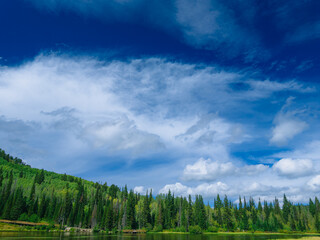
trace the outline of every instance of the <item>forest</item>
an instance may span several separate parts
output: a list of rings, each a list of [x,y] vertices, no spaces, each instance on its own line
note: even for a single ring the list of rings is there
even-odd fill
[[[150,192],[144,195],[137,194],[126,186],[121,188],[113,184],[109,186],[107,183],[96,183],[72,176],[37,169],[25,164],[20,158],[14,158],[0,149],[0,219],[15,220],[34,222],[42,221],[59,225],[62,229],[67,226],[117,232],[127,229],[143,229],[149,232],[159,232],[164,231],[197,233],[206,232],[241,232],[245,231],[256,232],[320,232],[320,204],[318,198],[309,199],[309,204],[294,204],[284,195],[282,205],[276,197],[272,202],[262,201],[255,202],[252,198],[239,197],[239,201],[237,205],[225,196],[216,195],[213,205],[205,204],[202,195],[190,196],[176,196],[172,193],[154,195]]]

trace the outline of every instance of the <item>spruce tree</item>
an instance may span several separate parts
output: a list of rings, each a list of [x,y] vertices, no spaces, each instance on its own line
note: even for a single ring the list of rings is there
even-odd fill
[[[224,203],[224,217],[223,215],[225,226],[227,231],[232,231],[233,229],[233,225],[231,209],[230,208],[228,199],[226,195],[225,194]]]

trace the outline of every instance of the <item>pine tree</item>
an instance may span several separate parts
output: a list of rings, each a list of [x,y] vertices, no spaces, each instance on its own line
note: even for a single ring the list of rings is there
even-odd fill
[[[126,214],[127,222],[126,226],[130,229],[134,229],[136,228],[135,213],[135,201],[134,192],[131,190],[128,197],[127,203]]]
[[[224,225],[223,224],[223,222],[221,210],[222,206],[222,202],[218,193],[216,201],[214,202],[216,202],[214,208],[216,209],[217,213],[217,214],[216,218],[219,225],[220,226]]]
[[[224,217],[223,215],[225,226],[227,231],[232,231],[233,229],[233,224],[231,210],[230,208],[228,199],[226,195],[225,194],[224,203]]]
[[[192,224],[193,226],[193,209],[191,195],[189,195],[188,200],[187,215],[187,229],[185,230],[189,231],[189,228]]]
[[[22,213],[26,211],[26,204],[25,200],[23,196],[23,192],[21,188],[18,188],[15,194],[13,202],[11,208],[10,215],[10,219],[15,220],[17,220]]]
[[[111,231],[113,228],[113,202],[111,201],[107,206],[106,217],[106,221],[105,219],[106,225],[106,229]]]
[[[63,212],[64,222],[68,222],[67,221],[72,210],[72,201],[69,191],[69,190],[68,188],[65,196],[64,210]]]
[[[289,201],[287,199],[285,194],[284,193],[283,202],[283,208],[282,215],[285,223],[287,223],[289,219],[290,209],[291,205]]]
[[[147,223],[151,223],[151,218],[150,205],[148,196],[148,192],[147,192],[143,201],[142,219],[142,227],[146,227],[147,225]]]
[[[30,193],[27,205],[28,205],[29,210],[28,211],[29,216],[33,214],[34,212],[34,207],[35,195],[35,191],[36,185],[35,187],[36,179],[34,179],[32,187]]]
[[[309,202],[309,210],[313,217],[315,215],[316,211],[316,207],[312,200],[311,199],[310,197]]]

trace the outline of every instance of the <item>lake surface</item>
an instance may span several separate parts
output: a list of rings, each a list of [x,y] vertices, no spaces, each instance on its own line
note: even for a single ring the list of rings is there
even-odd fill
[[[74,240],[78,239],[85,240],[145,240],[251,240],[284,239],[298,239],[304,237],[309,237],[311,236],[299,235],[274,235],[276,234],[264,235],[240,234],[239,235],[221,234],[206,235],[204,234],[199,235],[177,234],[152,234],[132,235],[128,234],[116,235],[94,234],[86,235],[82,234],[68,233],[58,233],[36,232],[0,232],[0,239],[2,240],[29,239],[27,240],[38,239],[70,239]]]

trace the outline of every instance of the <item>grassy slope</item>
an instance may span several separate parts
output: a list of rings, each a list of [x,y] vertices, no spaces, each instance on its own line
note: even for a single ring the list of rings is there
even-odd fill
[[[12,224],[2,223],[0,221],[0,231],[20,231],[21,229],[21,227],[17,225]]]
[[[17,164],[11,162],[7,162],[7,161],[0,157],[0,168],[2,168],[6,174],[12,170],[14,177],[13,186],[18,187],[23,187],[25,196],[29,197],[30,193],[36,173],[41,171],[41,170],[28,166]],[[69,186],[69,191],[73,194],[77,193],[76,187],[78,183],[69,181],[71,179],[76,177],[71,176],[67,176],[68,180],[66,181],[62,180],[64,175],[48,171],[44,171],[45,173],[45,181],[39,186],[38,184],[36,187],[36,193],[37,197],[40,197],[40,193],[45,193],[49,195],[53,193],[59,196],[65,195],[68,184]],[[93,188],[94,183],[86,180],[82,180],[85,186],[90,192],[94,193],[94,186]],[[19,174],[22,170],[24,177],[19,179]]]

